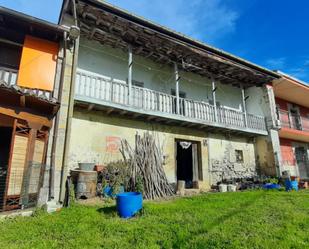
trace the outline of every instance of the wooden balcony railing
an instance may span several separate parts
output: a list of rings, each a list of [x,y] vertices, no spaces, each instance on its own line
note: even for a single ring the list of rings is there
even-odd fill
[[[280,109],[279,111],[279,115],[282,128],[283,127],[289,128],[297,130],[308,131],[309,133],[309,117],[305,117],[291,113],[288,111],[287,111]]]
[[[8,86],[18,85],[17,84],[17,80],[18,70],[14,69],[7,68],[3,67],[0,67],[0,80],[4,81]],[[20,87],[22,89],[26,92],[33,94],[40,97],[44,97],[46,99],[51,99],[52,97],[52,93],[49,91],[44,91],[37,89],[32,89]]]
[[[134,108],[138,113],[138,110],[169,114],[177,117],[182,116],[188,118],[194,122],[194,120],[203,121],[207,124],[218,123],[225,127],[234,128],[247,128],[262,131],[266,131],[265,117],[251,114],[244,115],[246,114],[240,111],[222,107],[217,107],[217,118],[215,115],[215,107],[208,103],[201,101],[197,101],[185,98],[179,98],[179,114],[176,110],[176,97],[172,95],[145,88],[134,86],[132,86],[131,93],[131,99],[129,99],[129,90],[128,85],[122,82],[116,81],[106,77],[79,69],[77,71],[76,79],[75,94],[77,99],[90,101],[103,102],[106,106],[109,103],[117,104],[121,105],[124,109],[127,107]],[[245,117],[247,117],[247,121],[246,123]]]
[[[0,80],[3,80],[5,82],[9,85],[16,85],[17,80],[17,76],[18,70],[10,69],[2,67],[0,67]]]

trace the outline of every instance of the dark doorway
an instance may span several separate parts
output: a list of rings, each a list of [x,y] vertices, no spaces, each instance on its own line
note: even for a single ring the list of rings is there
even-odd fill
[[[181,180],[186,182],[185,183],[185,187],[188,188],[197,188],[198,186],[199,175],[200,168],[199,147],[197,142],[185,141],[176,141],[176,145],[177,149],[176,153],[176,159],[177,181]]]
[[[299,112],[300,111],[296,108],[290,108],[290,114],[291,128],[299,130],[302,130],[301,120]]]
[[[300,178],[303,179],[309,179],[309,164],[307,151],[305,147],[295,147],[295,155],[298,168]]]
[[[3,207],[3,204],[6,187],[6,182],[8,166],[9,162],[10,152],[11,141],[12,135],[12,130],[14,130],[10,127],[1,127],[0,125],[0,211]]]

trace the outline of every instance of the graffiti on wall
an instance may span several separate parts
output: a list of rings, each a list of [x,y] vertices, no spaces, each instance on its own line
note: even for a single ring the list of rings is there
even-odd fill
[[[112,136],[107,136],[106,139],[106,152],[111,153],[119,153],[119,149],[121,145],[121,139],[120,137]]]

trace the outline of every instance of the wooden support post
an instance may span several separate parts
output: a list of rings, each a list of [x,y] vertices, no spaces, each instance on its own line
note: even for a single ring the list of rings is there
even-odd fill
[[[132,52],[132,48],[129,44],[128,49],[128,102],[130,106],[132,102],[132,75],[133,59]]]
[[[246,108],[246,103],[245,90],[243,86],[241,86],[242,101],[242,105],[244,116],[244,123],[245,127],[248,127],[247,113]]]
[[[216,103],[216,87],[214,78],[211,78],[212,84],[212,97],[214,108],[214,118],[217,123],[218,120],[217,106]]]
[[[180,78],[179,76],[178,67],[176,63],[174,63],[175,79],[176,86],[175,87],[176,103],[176,113],[179,114],[180,114],[180,106],[179,101],[180,103],[179,96],[179,82]]]
[[[21,199],[20,203],[23,207],[27,207],[29,200],[29,193],[30,183],[31,173],[33,166],[33,159],[35,148],[35,143],[37,134],[37,130],[32,128],[29,133],[28,138],[27,152],[25,162],[24,168],[22,185],[21,189],[20,198]]]

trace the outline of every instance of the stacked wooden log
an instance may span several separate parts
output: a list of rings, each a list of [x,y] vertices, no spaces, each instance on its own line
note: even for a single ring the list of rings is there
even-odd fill
[[[140,179],[143,185],[143,192],[144,198],[149,199],[156,199],[174,195],[173,187],[169,184],[163,168],[163,152],[162,148],[156,140],[154,136],[148,132],[145,132],[142,137],[136,133],[135,140],[135,148],[131,147],[127,140],[122,140],[120,152],[121,152],[125,161],[129,167],[130,174],[130,178],[129,187],[134,190]]]

